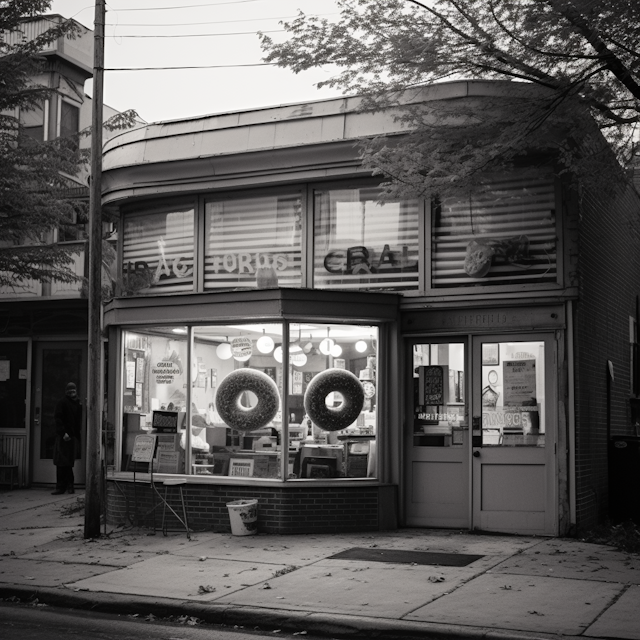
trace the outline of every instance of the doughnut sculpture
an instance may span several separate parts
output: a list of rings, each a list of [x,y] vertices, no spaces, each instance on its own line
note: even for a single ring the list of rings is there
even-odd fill
[[[220,416],[225,423],[232,428],[240,431],[249,432],[263,427],[273,420],[279,409],[280,400],[277,386],[274,380],[264,373],[255,369],[243,368],[232,372],[224,378],[218,387],[215,397],[215,406]],[[240,401],[241,395],[246,391],[252,391],[256,396],[258,401],[255,407],[247,408],[241,405]]]
[[[364,402],[364,389],[359,379],[352,373],[343,369],[332,368],[318,374],[312,378],[307,387],[304,399],[304,408],[309,418],[320,428],[326,431],[339,431],[354,423],[362,410]],[[339,407],[327,407],[325,399],[330,392],[337,392],[342,395],[343,401]]]

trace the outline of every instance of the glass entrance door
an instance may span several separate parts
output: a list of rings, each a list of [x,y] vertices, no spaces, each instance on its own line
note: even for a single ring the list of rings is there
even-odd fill
[[[54,413],[57,402],[64,397],[66,384],[74,381],[78,388],[78,394],[83,404],[86,396],[86,344],[79,342],[52,342],[37,344],[35,361],[36,371],[33,418],[33,433],[32,459],[33,483],[56,483],[56,471],[52,461],[55,436],[55,426]],[[81,484],[85,482],[84,454],[81,460],[76,461],[75,470],[76,483]],[[84,428],[80,445],[83,452],[86,442]]]
[[[411,526],[466,528],[470,526],[469,457],[468,401],[466,367],[466,344],[464,340],[448,341],[424,340],[410,345],[412,372],[408,387],[410,414],[406,441],[405,488],[406,523]]]
[[[555,376],[552,365],[555,343],[550,336],[502,336],[474,337],[472,355],[473,397],[472,441],[473,529],[554,536],[557,526],[555,467]]]

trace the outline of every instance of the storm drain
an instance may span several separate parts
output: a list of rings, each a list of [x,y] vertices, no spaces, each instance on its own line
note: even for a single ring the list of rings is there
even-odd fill
[[[330,556],[330,559],[356,560],[392,563],[455,567],[464,567],[483,557],[482,555],[477,555],[453,553],[429,552],[372,548],[359,548],[355,547]]]

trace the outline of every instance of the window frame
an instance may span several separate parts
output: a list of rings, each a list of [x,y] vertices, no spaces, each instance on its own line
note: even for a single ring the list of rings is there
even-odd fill
[[[244,191],[236,189],[230,189],[200,194],[198,201],[198,222],[196,229],[199,252],[198,269],[198,284],[197,291],[203,293],[213,293],[217,291],[232,290],[252,290],[256,287],[238,285],[236,288],[205,288],[205,266],[207,247],[206,231],[207,227],[207,205],[210,203],[257,198],[284,196],[299,192],[300,200],[300,288],[309,288],[307,262],[305,254],[308,239],[309,215],[313,215],[308,206],[308,183],[293,183],[289,185],[274,187],[252,188]]]
[[[379,444],[374,448],[377,463],[375,477],[338,477],[327,479],[288,477],[288,462],[294,460],[288,446],[285,455],[280,455],[281,471],[279,478],[234,477],[226,475],[205,476],[191,472],[193,467],[190,450],[185,457],[184,473],[160,473],[154,470],[154,475],[185,478],[188,483],[207,484],[247,484],[291,486],[312,482],[314,486],[342,486],[357,482],[377,485],[383,482],[382,478],[380,446],[388,439],[382,436],[384,403],[389,402],[378,377],[376,381],[376,411],[374,441]],[[194,353],[194,332],[199,326],[218,327],[223,331],[225,326],[231,325],[282,324],[283,362],[288,357],[291,338],[291,326],[305,322],[316,325],[359,327],[376,331],[375,343],[376,367],[381,372],[380,359],[386,351],[379,341],[389,339],[384,329],[385,323],[363,320],[337,320],[324,318],[302,318],[292,316],[275,319],[261,318],[207,322],[190,322],[186,324],[187,333],[186,340],[189,355],[186,366],[186,386],[193,384],[192,373]],[[124,463],[123,444],[125,430],[123,398],[126,374],[124,365],[125,359],[127,332],[143,333],[154,328],[185,327],[184,323],[167,322],[152,323],[118,326],[118,364],[116,368],[116,433],[113,466],[107,477],[117,479],[131,479],[132,471],[119,471]],[[289,441],[289,420],[291,388],[289,375],[284,375],[286,368],[282,366],[281,409],[283,417],[281,441]],[[191,424],[191,407],[186,407],[186,423]],[[190,445],[190,433],[187,429],[186,443]],[[187,404],[192,395],[187,394]]]
[[[474,283],[471,279],[468,286],[448,287],[433,287],[432,243],[435,220],[438,203],[436,198],[432,198],[429,203],[429,220],[425,227],[425,248],[424,259],[425,281],[424,294],[442,296],[467,296],[475,294],[518,293],[530,291],[556,291],[563,288],[565,279],[564,270],[564,248],[563,217],[566,213],[566,209],[563,205],[563,196],[562,181],[553,173],[552,177],[553,182],[555,213],[556,251],[556,283],[490,284]],[[532,168],[526,165],[515,168],[526,171]]]

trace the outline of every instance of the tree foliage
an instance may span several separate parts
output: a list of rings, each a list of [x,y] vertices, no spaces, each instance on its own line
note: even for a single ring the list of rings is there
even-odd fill
[[[266,61],[296,72],[327,65],[338,71],[322,84],[342,89],[344,93],[364,95],[364,109],[377,109],[409,102],[398,114],[409,132],[399,145],[387,140],[370,140],[362,153],[365,165],[388,178],[388,191],[396,195],[423,194],[474,185],[486,170],[511,167],[515,159],[541,151],[553,151],[559,168],[583,180],[611,181],[612,151],[623,166],[628,166],[633,154],[633,139],[640,116],[640,4],[621,0],[384,0],[337,0],[341,12],[337,21],[300,14],[295,20],[283,24],[288,36],[282,43],[261,34]],[[417,104],[427,87],[449,80],[506,80],[509,91],[492,99],[442,100]]]
[[[32,40],[11,37],[21,33],[24,19],[41,15],[50,8],[50,0],[13,0],[0,3],[0,285],[16,285],[29,280],[72,282],[78,279],[72,268],[74,260],[72,250],[50,242],[53,230],[71,224],[86,222],[88,215],[88,199],[74,197],[74,188],[81,186],[72,179],[88,161],[88,150],[80,147],[80,137],[90,134],[85,131],[71,138],[59,138],[42,142],[26,134],[20,115],[41,109],[45,100],[56,96],[57,89],[37,83],[34,79],[46,69],[46,63],[40,53],[45,47],[59,38],[76,38],[82,28],[77,22],[69,20],[56,24]],[[131,126],[136,112],[119,113],[113,126],[124,128]]]

